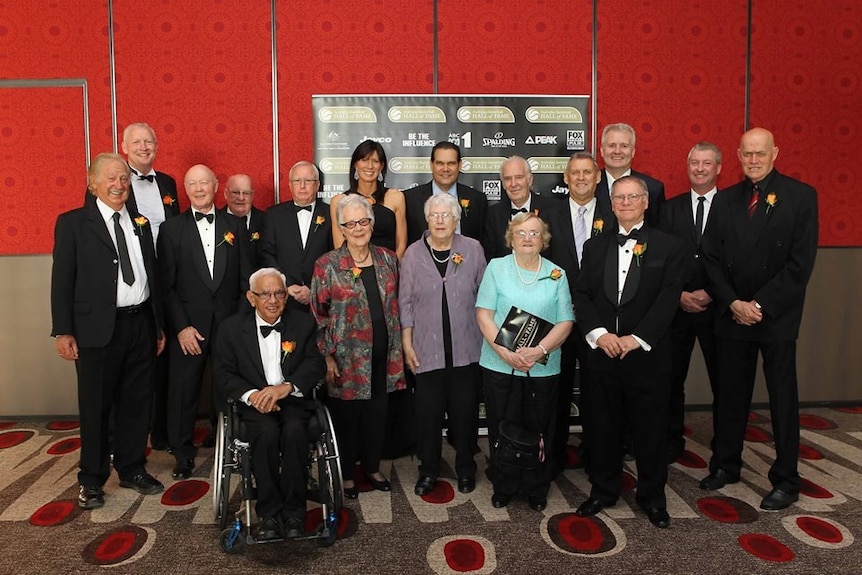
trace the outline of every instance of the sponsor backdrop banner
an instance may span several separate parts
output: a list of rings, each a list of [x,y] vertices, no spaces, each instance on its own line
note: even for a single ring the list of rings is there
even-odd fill
[[[387,187],[406,189],[431,180],[429,161],[431,149],[437,142],[448,141],[458,144],[462,151],[462,173],[458,181],[484,192],[489,201],[498,201],[503,193],[499,175],[500,164],[507,156],[518,155],[528,159],[534,175],[533,190],[541,195],[564,195],[566,191],[561,175],[571,153],[585,150],[589,137],[587,119],[588,96],[452,95],[315,95],[313,99],[315,158],[322,175],[321,197],[328,199],[348,188],[350,155],[360,142],[370,138],[381,143],[388,157]]]

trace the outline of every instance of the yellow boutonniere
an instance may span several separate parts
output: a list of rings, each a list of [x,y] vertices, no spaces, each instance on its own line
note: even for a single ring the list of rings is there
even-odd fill
[[[470,200],[465,198],[459,200],[459,203],[464,213],[464,215],[467,215],[470,205]]]
[[[253,242],[255,242],[259,240],[260,239],[260,235],[259,232],[253,232],[250,237],[250,241]]]
[[[647,243],[642,244],[637,242],[633,249],[633,255],[637,258],[636,262],[638,266],[640,266],[642,257],[645,252],[647,248]]]
[[[295,349],[296,343],[293,341],[283,341],[281,346],[282,350],[282,363]]]
[[[594,237],[602,233],[604,223],[603,219],[594,219],[592,227],[592,233],[593,237]]]
[[[551,279],[552,281],[556,281],[560,279],[562,276],[562,271],[558,268],[553,268],[549,275],[545,277],[540,278],[540,280]]]
[[[170,206],[172,206],[175,202],[175,201],[170,195],[166,195],[162,198],[163,204]]]
[[[315,220],[315,230],[313,231],[317,231],[318,228],[326,222],[325,217],[321,215],[318,215]]]
[[[766,213],[768,214],[770,210],[776,205],[777,201],[777,195],[773,192],[767,193],[766,202],[767,206]]]
[[[137,227],[136,231],[136,235],[142,235],[143,227],[148,224],[147,218],[143,216],[139,216],[133,220]]]
[[[361,268],[355,266],[349,270],[351,274],[354,281],[356,281],[360,276],[362,272]]]
[[[230,245],[233,246],[234,239],[235,237],[233,233],[231,232],[226,232],[224,235],[222,241],[215,247],[218,247],[224,243],[226,242]]]

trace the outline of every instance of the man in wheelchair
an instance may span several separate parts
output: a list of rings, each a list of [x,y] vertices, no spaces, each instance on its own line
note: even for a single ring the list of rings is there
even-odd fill
[[[304,536],[308,471],[308,423],[316,408],[313,391],[325,374],[325,363],[316,345],[316,324],[310,315],[290,310],[285,307],[287,296],[285,276],[274,268],[262,268],[250,276],[250,288],[246,296],[255,313],[241,312],[222,323],[217,337],[213,371],[216,387],[237,403],[241,424],[240,438],[250,443],[251,463],[257,487],[256,513],[261,518],[254,539],[263,541]]]

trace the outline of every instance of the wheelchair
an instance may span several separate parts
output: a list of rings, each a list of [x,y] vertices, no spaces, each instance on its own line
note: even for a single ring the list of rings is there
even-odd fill
[[[256,493],[251,465],[250,444],[239,439],[240,421],[238,407],[234,401],[228,400],[228,409],[219,413],[216,424],[215,460],[213,466],[213,508],[214,518],[220,529],[219,544],[224,553],[233,554],[241,552],[245,546],[264,542],[255,540],[252,530],[252,508]],[[320,547],[329,547],[336,541],[339,517],[343,504],[343,487],[338,447],[330,414],[327,408],[318,400],[316,410],[309,422],[309,434],[310,440],[308,461],[309,471],[308,499],[320,505],[322,521],[312,533],[290,540],[316,540]],[[235,475],[239,476],[244,510],[235,511],[232,523],[230,510],[231,494],[231,478]]]

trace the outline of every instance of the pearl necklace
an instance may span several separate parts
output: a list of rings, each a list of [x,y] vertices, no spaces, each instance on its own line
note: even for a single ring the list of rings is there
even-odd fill
[[[449,255],[443,259],[438,259],[435,253],[436,249],[435,251],[433,247],[431,249],[431,254],[434,261],[440,264],[443,264],[449,261],[451,257],[451,249],[449,250],[442,250],[445,251],[449,251]]]
[[[525,281],[521,273],[521,268],[517,260],[517,256],[513,255],[514,263],[518,277],[521,283],[528,286],[534,284],[538,279],[539,274],[541,270],[542,264],[542,259],[539,255],[539,264],[537,269],[531,281]]]

